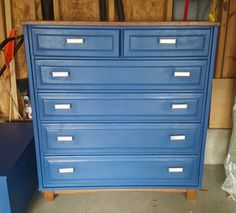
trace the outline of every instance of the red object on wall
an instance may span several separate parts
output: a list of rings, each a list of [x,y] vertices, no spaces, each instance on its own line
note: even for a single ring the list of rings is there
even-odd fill
[[[184,12],[183,21],[188,21],[188,14],[190,2],[190,0],[185,0],[185,5]]]
[[[6,65],[7,70],[10,75],[12,74],[11,70],[10,69],[10,62],[13,60],[14,56],[14,48],[15,44],[14,41],[15,40],[9,42],[9,44],[8,42],[4,48],[4,57]],[[14,29],[12,29],[9,35],[9,38],[14,37],[16,32],[16,30]]]

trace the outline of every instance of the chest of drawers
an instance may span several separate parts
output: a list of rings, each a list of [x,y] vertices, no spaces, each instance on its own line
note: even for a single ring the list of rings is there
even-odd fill
[[[139,26],[134,23],[125,24],[115,23],[105,24],[93,23],[65,23],[61,24],[44,22],[24,24],[24,31],[31,93],[40,191],[50,193],[67,190],[151,189],[172,189],[190,192],[201,188],[206,134],[209,110],[211,90],[211,81],[213,75],[218,26],[211,24],[159,23]]]

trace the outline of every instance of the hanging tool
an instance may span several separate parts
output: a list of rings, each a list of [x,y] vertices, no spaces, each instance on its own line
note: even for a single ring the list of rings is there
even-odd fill
[[[106,13],[106,0],[99,0],[100,12],[100,21],[106,21],[107,20]]]
[[[54,20],[53,5],[53,0],[41,0],[41,4],[42,12],[43,20]]]
[[[185,6],[184,10],[183,21],[188,21],[188,14],[190,2],[190,0],[185,0]]]
[[[124,21],[125,20],[123,6],[122,0],[115,0],[116,6],[118,13],[118,20],[120,21]]]
[[[217,0],[212,0],[211,6],[211,10],[208,16],[209,20],[213,22],[217,21],[218,13],[218,7]]]
[[[11,60],[10,61],[10,57],[12,59],[16,54],[19,49],[23,43],[24,41],[23,35],[18,35],[20,36],[12,36],[4,40],[0,45],[0,51],[3,51],[4,53],[4,58],[6,54],[7,56],[8,54],[9,59],[7,59],[8,63],[8,65],[6,64],[1,68],[0,73],[0,78],[4,72],[7,68],[7,65],[9,68],[9,64]],[[13,42],[17,40],[20,40],[16,45],[14,49],[13,56],[12,53],[12,49],[10,49],[10,53],[7,53],[9,48],[9,46],[7,49],[7,44],[8,46],[9,42]]]

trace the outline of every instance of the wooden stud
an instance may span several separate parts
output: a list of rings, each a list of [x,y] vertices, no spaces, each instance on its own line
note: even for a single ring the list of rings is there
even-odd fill
[[[115,21],[115,0],[110,0],[108,1],[109,7],[108,14],[108,18],[110,22]]]
[[[12,65],[12,67],[13,75],[10,77],[11,91],[12,100],[13,100],[15,104],[14,104],[15,106],[13,108],[13,104],[11,100],[10,106],[10,110],[12,108],[9,113],[10,119],[11,121],[11,115],[13,119],[17,119],[19,118],[18,111],[19,111],[18,104],[17,90],[16,79],[15,64],[13,60]],[[12,29],[12,25],[11,8],[11,0],[5,0],[5,11],[6,27],[6,31],[7,35],[9,35]]]
[[[54,16],[54,20],[60,20],[60,10],[59,3],[60,5],[60,0],[53,0],[53,4]]]
[[[225,45],[226,38],[227,26],[228,19],[229,7],[230,0],[223,0],[222,13],[221,24],[219,38],[218,47],[217,56],[216,65],[215,74],[215,78],[221,78],[222,74],[223,64],[224,59]]]
[[[172,20],[173,12],[173,0],[168,0],[166,4],[167,4],[166,7],[166,21],[171,21]]]
[[[230,2],[228,18],[227,29],[225,45],[224,58],[223,66],[222,71],[222,78],[236,78],[236,41],[235,37],[236,31],[236,1],[234,0],[233,1],[231,0]]]
[[[187,190],[186,195],[188,201],[193,201],[191,202],[195,201],[197,194],[197,190]]]
[[[47,201],[52,201],[56,198],[55,197],[54,191],[46,191],[48,192],[44,192],[44,199]]]

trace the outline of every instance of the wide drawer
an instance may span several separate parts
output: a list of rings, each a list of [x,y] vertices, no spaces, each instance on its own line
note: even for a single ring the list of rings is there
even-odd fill
[[[104,56],[109,57],[115,57],[119,56],[119,30],[82,29],[74,28],[32,28],[32,35],[33,49],[34,55],[39,56],[75,56],[88,57],[93,56],[100,57]]]
[[[197,156],[159,156],[155,155],[149,156],[137,156],[93,156],[75,157],[77,156],[69,157],[45,157],[43,161],[44,167],[44,187],[74,187],[78,188],[87,187],[114,187],[122,188],[125,187],[144,187],[167,186],[169,187],[174,186],[179,187],[196,186],[198,182],[198,165],[199,161]]]
[[[130,124],[75,124],[42,124],[42,134],[41,138],[44,152],[44,154],[57,155],[76,155],[99,154],[131,154],[160,153],[164,154],[179,153],[196,154],[199,150],[201,142],[201,124]]]
[[[171,121],[189,121],[198,122],[202,120],[203,102],[203,94],[199,93],[168,93],[132,94],[92,94],[70,93],[39,93],[39,111],[41,120],[58,120],[97,121]]]
[[[163,57],[168,56],[189,56],[187,57],[196,56],[208,56],[211,43],[210,40],[211,32],[211,28],[193,28],[189,29],[185,28],[162,28],[164,29],[140,30],[124,30],[124,55],[128,57],[132,57],[159,56]]]
[[[89,60],[91,61],[75,60],[36,60],[35,80],[36,80],[38,89],[61,89],[62,87],[68,89],[101,89],[108,90],[115,89],[119,90],[126,89],[169,89],[204,89],[206,79],[208,75],[207,68],[207,60],[185,60],[143,61],[107,61],[97,61]]]

